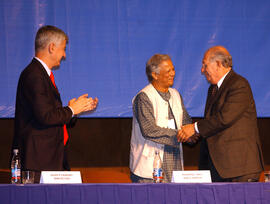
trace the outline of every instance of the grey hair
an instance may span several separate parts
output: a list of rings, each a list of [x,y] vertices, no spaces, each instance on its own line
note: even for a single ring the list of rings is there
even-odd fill
[[[44,49],[52,42],[59,44],[64,40],[66,40],[66,43],[68,43],[68,37],[66,33],[60,29],[54,26],[48,25],[44,26],[42,26],[37,32],[35,40],[35,51],[36,53]]]
[[[156,54],[154,55],[147,61],[146,66],[146,74],[149,82],[152,82],[153,78],[152,76],[152,72],[154,72],[158,74],[160,73],[160,67],[159,65],[164,61],[171,60],[170,56],[166,54]]]
[[[232,62],[232,58],[230,54],[229,54],[227,50],[225,51],[221,49],[216,49],[218,50],[213,50],[211,53],[211,55],[209,59],[209,60],[213,62],[214,61],[220,61],[223,66],[223,67],[228,68],[232,68],[233,64]]]

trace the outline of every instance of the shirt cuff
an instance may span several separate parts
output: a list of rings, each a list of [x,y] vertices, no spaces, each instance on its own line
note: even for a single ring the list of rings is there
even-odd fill
[[[74,116],[74,112],[72,108],[69,106],[68,106],[72,112],[72,118]]]
[[[195,122],[195,125],[194,125],[196,133],[199,133],[198,126],[197,127],[197,122]]]

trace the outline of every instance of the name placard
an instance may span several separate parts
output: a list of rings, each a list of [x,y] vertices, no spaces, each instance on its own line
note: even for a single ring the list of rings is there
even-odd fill
[[[82,181],[80,171],[42,171],[41,174],[40,183],[47,184],[69,184],[82,183]]]
[[[173,171],[172,178],[172,183],[210,183],[212,182],[211,179],[210,171],[208,170],[200,170],[198,171]]]

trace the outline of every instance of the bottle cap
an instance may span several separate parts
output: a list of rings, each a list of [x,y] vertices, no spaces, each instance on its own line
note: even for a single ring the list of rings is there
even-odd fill
[[[18,154],[18,149],[13,149],[13,153],[16,154]]]

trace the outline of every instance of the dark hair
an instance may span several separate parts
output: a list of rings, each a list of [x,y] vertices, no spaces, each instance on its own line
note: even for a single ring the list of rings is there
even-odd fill
[[[153,80],[152,73],[153,72],[157,73],[158,75],[160,71],[160,69],[159,65],[164,61],[171,60],[170,56],[166,54],[156,54],[154,55],[147,61],[146,66],[146,74],[148,78],[148,81],[151,82]]]
[[[35,40],[35,50],[36,54],[37,52],[46,48],[46,46],[52,42],[59,44],[64,40],[66,40],[66,43],[68,43],[68,37],[65,32],[58,28],[54,26],[48,25],[44,26],[42,26],[37,32]]]

